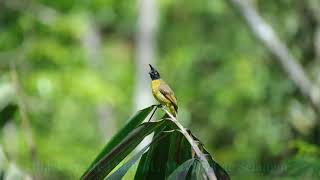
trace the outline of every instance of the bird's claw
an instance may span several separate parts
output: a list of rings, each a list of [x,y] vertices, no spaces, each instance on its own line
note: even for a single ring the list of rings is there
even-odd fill
[[[163,108],[163,105],[161,104],[156,105],[157,108]]]

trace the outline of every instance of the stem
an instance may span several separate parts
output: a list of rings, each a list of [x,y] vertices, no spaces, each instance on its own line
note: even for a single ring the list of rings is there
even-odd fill
[[[190,144],[195,153],[200,160],[201,163],[205,169],[208,177],[211,180],[217,180],[216,176],[212,168],[211,168],[209,163],[201,151],[198,146],[194,141],[193,139],[185,129],[178,121],[174,116],[163,107],[161,108],[168,114],[171,119],[171,121],[175,123],[180,130],[182,134],[183,134]]]
[[[158,106],[155,106],[153,111],[148,121],[149,122],[152,118],[158,108],[156,107]]]

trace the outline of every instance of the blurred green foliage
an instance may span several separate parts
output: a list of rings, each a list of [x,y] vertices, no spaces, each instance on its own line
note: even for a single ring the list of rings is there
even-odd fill
[[[254,39],[246,25],[227,1],[220,0],[208,1],[179,0],[175,1],[163,0],[158,2],[160,13],[159,22],[157,64],[163,77],[175,91],[179,103],[180,113],[184,122],[204,143],[213,156],[226,168],[233,179],[247,179],[268,178],[276,176],[291,178],[296,177],[316,179],[319,175],[319,139],[314,127],[316,119],[307,103],[265,49]],[[121,120],[129,117],[132,112],[135,68],[134,53],[134,44],[138,7],[135,1],[113,0],[68,0],[35,0],[31,1],[5,0],[0,2],[0,93],[11,82],[9,63],[13,61],[17,64],[17,68],[34,136],[39,162],[35,163],[31,161],[22,130],[20,126],[20,116],[15,116],[15,123],[17,127],[16,151],[8,154],[24,169],[32,175],[37,169],[44,179],[78,178],[110,137],[104,137],[99,131],[99,106],[108,107],[111,113],[108,121],[113,123],[107,131],[114,132],[124,124]],[[312,68],[317,66],[314,56],[313,47],[314,21],[307,11],[307,1],[283,0],[254,0],[253,2],[267,20],[289,46],[291,51],[311,75]],[[85,45],[85,39],[95,27],[101,41],[97,61],[90,57],[91,48]],[[10,151],[10,143],[5,143],[5,131],[1,131],[1,144],[5,150]]]

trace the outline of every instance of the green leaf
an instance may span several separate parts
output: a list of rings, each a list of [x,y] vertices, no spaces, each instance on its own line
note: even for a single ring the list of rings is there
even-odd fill
[[[195,159],[193,158],[188,160],[183,163],[177,168],[168,176],[167,180],[171,180],[182,179],[186,179],[187,173],[188,175],[189,170],[193,163],[194,163]]]
[[[212,167],[217,178],[217,179],[222,180],[229,180],[230,178],[228,174],[217,162],[213,160],[212,156],[205,150],[205,148],[203,148],[202,152],[206,155],[206,159],[207,159],[211,167]]]
[[[102,150],[87,169],[88,170],[84,173],[88,173],[86,172],[93,167],[93,165],[97,163],[102,157],[108,153],[118,144],[135,128],[147,117],[155,106],[156,105],[152,105],[152,106],[146,108],[139,111],[133,116],[129,119],[126,125],[120,130],[119,130],[117,134],[113,136],[113,137],[108,143]]]
[[[192,153],[191,145],[189,143],[182,133],[179,131],[175,131],[172,135],[170,141],[170,145],[168,161],[170,164],[167,169],[166,172],[166,176],[168,176],[180,165],[187,160],[193,158]]]
[[[98,180],[102,179],[110,173],[128,154],[149,134],[158,129],[161,129],[166,126],[168,121],[162,120],[163,121],[151,122],[147,122],[140,125],[132,131],[117,145],[109,152],[102,157],[98,162],[81,177],[81,179],[88,180]]]
[[[140,179],[138,180],[147,179],[165,179],[165,173],[167,161],[168,153],[168,145],[169,147],[171,132],[170,135],[162,139],[161,140],[161,141],[156,144],[151,145],[151,146],[147,153],[143,155],[146,157],[140,160],[138,168],[136,172],[135,179]],[[156,132],[155,135],[160,135],[164,133],[165,132]]]
[[[196,159],[193,164],[192,167],[191,175],[190,179],[202,180],[206,180],[208,179],[207,174],[205,171],[204,167],[203,167],[201,162],[199,161],[201,160]],[[219,180],[221,180],[218,177],[216,178]]]
[[[151,146],[147,153],[144,154],[140,161],[135,175],[135,179],[139,180],[146,179],[164,179],[165,177],[165,173],[167,161],[169,150],[168,148],[170,144],[170,138],[172,134],[171,132],[170,135],[162,139],[159,143],[151,145]],[[166,126],[165,129],[160,129],[156,131],[154,137],[155,137],[164,133],[163,131],[173,130],[172,125],[174,124],[170,121],[166,121],[171,125]]]
[[[167,133],[162,133],[164,134],[159,134],[159,135],[153,138],[152,142],[151,142],[146,146],[142,149],[136,154],[127,162],[118,169],[112,174],[105,179],[107,180],[118,180],[122,178],[127,172],[132,165],[137,161],[139,160],[139,159],[151,144],[155,144],[156,143],[161,139],[167,136],[169,134]]]
[[[227,172],[215,161],[213,159],[209,152],[206,150],[202,142],[195,136],[190,132],[192,131],[188,131],[188,132],[192,137],[194,140],[198,142],[198,145],[202,152],[205,156],[209,164],[213,170],[217,178],[217,179],[222,180],[229,180],[230,178]],[[203,168],[202,170],[204,170]]]
[[[168,137],[164,138],[158,143],[151,146],[147,153],[144,154],[139,163],[138,168],[136,172],[135,179],[139,180],[144,179],[164,179],[168,176],[181,164],[187,160],[192,158],[191,146],[189,144],[182,134],[178,131],[176,131],[176,125],[170,121],[170,126],[166,127],[165,131],[172,131]],[[155,132],[158,133],[164,133],[162,132]]]
[[[171,175],[181,165],[186,161],[193,158],[194,155],[191,146],[187,140],[182,133],[178,130],[176,130],[177,127],[173,123],[169,123],[171,124],[166,127],[165,131],[173,130],[168,137],[164,138],[158,143],[151,146],[147,153],[144,154],[140,161],[135,177],[136,180],[153,179],[165,179]],[[214,171],[218,179],[230,179],[228,175],[224,169],[217,163],[213,160],[211,156],[206,150],[200,140],[193,135],[189,130],[188,132],[191,136],[198,145],[200,149],[208,160],[210,167],[203,167],[203,164],[198,160],[192,167],[189,174],[187,170],[185,175],[179,177],[179,179],[192,179],[195,177],[206,179],[207,177],[206,169],[211,167]],[[162,132],[155,132],[158,133],[164,133]],[[192,171],[194,171],[192,176]]]

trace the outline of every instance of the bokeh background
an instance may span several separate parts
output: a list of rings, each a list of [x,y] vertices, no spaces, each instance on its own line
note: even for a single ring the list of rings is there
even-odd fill
[[[148,63],[153,64],[174,90],[179,104],[179,119],[184,126],[189,128],[205,145],[211,154],[229,173],[232,179],[318,179],[320,175],[320,135],[319,123],[320,117],[311,106],[310,100],[303,95],[278,62],[278,58],[254,35],[232,0],[183,0],[148,0],[136,1],[114,0],[0,0],[0,110],[17,106],[18,110],[12,118],[1,119],[0,142],[0,169],[6,178],[22,179],[27,177],[37,179],[78,179],[94,158],[113,135],[135,111],[154,103],[151,95]],[[320,86],[320,4],[318,0],[248,0],[252,6],[270,26],[281,41],[288,49],[297,64],[301,66],[315,88]]]

